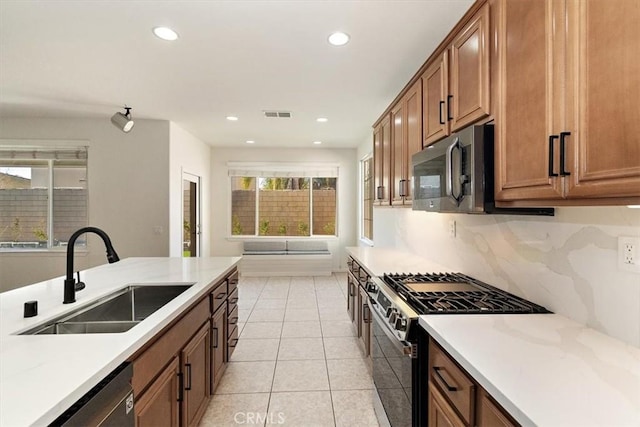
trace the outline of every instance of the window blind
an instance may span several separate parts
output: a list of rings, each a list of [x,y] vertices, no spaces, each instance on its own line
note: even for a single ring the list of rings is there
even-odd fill
[[[339,165],[335,163],[304,163],[282,162],[227,162],[228,176],[249,177],[326,177],[338,177],[339,171]]]

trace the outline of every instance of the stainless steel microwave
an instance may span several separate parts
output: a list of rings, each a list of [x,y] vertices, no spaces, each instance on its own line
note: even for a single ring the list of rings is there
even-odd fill
[[[494,198],[494,154],[493,145],[494,128],[491,124],[470,126],[426,148],[412,156],[413,180],[413,198],[412,209],[436,212],[465,213],[496,213],[509,214],[554,215],[554,208],[496,208]]]

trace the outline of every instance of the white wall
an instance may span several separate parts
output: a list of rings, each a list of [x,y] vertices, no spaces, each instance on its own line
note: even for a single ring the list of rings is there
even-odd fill
[[[211,182],[213,183],[211,191],[212,203],[211,214],[211,255],[229,256],[240,255],[242,251],[242,241],[237,239],[229,239],[230,231],[230,184],[226,165],[228,161],[333,162],[339,164],[338,197],[338,237],[329,240],[329,248],[333,256],[333,271],[340,271],[346,269],[346,254],[343,247],[355,245],[357,238],[357,197],[358,163],[355,149],[324,149],[320,148],[298,149],[272,149],[255,147],[241,148],[217,148],[213,147],[211,157]]]
[[[127,135],[110,124],[109,117],[102,119],[46,119],[0,118],[0,139],[88,140],[90,144],[88,162],[89,224],[101,228],[109,234],[116,250],[121,258],[136,256],[169,256],[169,181],[168,177],[169,159],[169,122],[137,119],[134,129]],[[65,274],[65,253],[0,253],[0,291],[6,290]],[[90,236],[88,255],[76,255],[75,267],[82,269],[101,264],[106,262],[103,242],[95,236]],[[153,233],[156,226],[162,228],[163,234]]]
[[[619,270],[617,264],[617,240],[619,236],[640,236],[640,209],[630,209],[626,207],[584,207],[580,208],[557,208],[555,217],[447,214],[430,213],[398,208],[374,208],[374,239],[376,247],[393,247],[429,258],[453,270],[465,273],[542,305],[554,311],[640,348],[640,275]],[[457,236],[453,239],[449,234],[449,223],[456,220]]]
[[[211,184],[210,186],[211,147],[177,125],[171,121],[170,126],[170,161],[169,165],[170,209],[170,256],[182,256],[183,225],[183,182],[182,173],[186,172],[200,177],[200,221],[201,241],[200,256],[206,257],[210,255],[210,221],[211,217],[210,202]]]

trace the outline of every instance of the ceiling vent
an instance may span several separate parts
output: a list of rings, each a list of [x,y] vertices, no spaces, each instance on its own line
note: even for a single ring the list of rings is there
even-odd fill
[[[291,112],[287,111],[264,111],[264,114],[266,118],[290,118],[292,117]]]

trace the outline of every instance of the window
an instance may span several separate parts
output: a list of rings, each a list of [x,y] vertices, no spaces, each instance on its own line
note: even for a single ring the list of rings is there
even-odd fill
[[[302,165],[260,164],[256,165],[246,164],[231,164],[229,171],[231,182],[231,236],[271,236],[292,237],[315,236],[337,236],[337,168],[330,169],[314,167],[306,168]]]
[[[2,146],[0,150],[0,250],[13,250],[44,249],[65,246],[72,233],[79,228],[87,225],[87,147],[54,150],[43,148],[9,147]],[[80,238],[76,244],[85,244],[86,240]]]
[[[373,208],[374,194],[373,171],[373,157],[369,157],[361,161],[362,181],[362,209],[361,216],[362,220],[361,229],[361,237],[369,240],[373,240]]]

